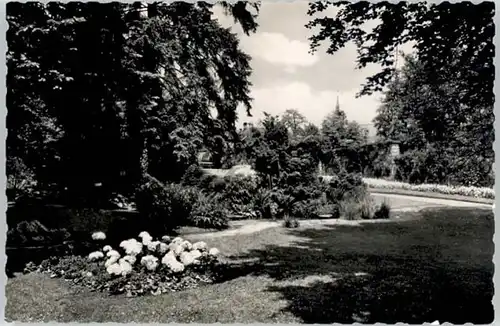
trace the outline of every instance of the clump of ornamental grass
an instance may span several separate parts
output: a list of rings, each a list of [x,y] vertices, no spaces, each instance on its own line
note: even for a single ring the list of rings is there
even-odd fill
[[[179,237],[172,239],[166,235],[156,240],[146,232],[139,233],[140,241],[136,239],[128,239],[121,242],[119,248],[113,248],[108,245],[104,245],[101,250],[94,251],[85,256],[75,256],[52,257],[43,261],[38,266],[32,263],[27,264],[24,273],[36,272],[49,274],[53,278],[62,278],[76,285],[84,286],[94,291],[106,292],[110,294],[126,294],[127,296],[156,295],[163,293],[182,290],[216,282],[219,276],[218,269],[221,265],[219,259],[220,253],[217,248],[209,248],[205,242],[192,243]],[[103,241],[101,235],[98,241]]]
[[[283,227],[288,228],[298,228],[300,225],[299,221],[297,219],[293,218],[287,218],[283,220]]]
[[[389,219],[390,217],[391,208],[389,203],[385,201],[383,201],[379,207],[375,210],[373,217],[375,219]]]

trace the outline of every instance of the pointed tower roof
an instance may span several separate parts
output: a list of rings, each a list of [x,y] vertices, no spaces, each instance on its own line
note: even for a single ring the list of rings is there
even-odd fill
[[[340,110],[339,100],[339,96],[337,94],[336,103],[335,110]]]

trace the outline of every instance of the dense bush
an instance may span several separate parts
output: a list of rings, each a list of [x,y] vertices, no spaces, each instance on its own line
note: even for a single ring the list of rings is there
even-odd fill
[[[374,207],[373,200],[368,196],[361,198],[351,198],[341,201],[339,205],[340,209],[340,216],[347,220],[370,219],[373,217]]]
[[[396,179],[415,184],[426,183],[439,183],[446,180],[449,172],[447,158],[442,155],[438,150],[430,146],[425,150],[415,150],[407,151],[394,160],[397,167]]]
[[[423,184],[427,183],[440,184],[447,184],[459,186],[467,186],[492,187],[494,183],[492,168],[492,160],[473,157],[467,155],[459,156],[454,153],[446,152],[446,149],[435,148],[429,145],[424,149],[410,150],[405,152],[399,157],[395,159],[396,169],[395,180],[406,182],[413,184]]]
[[[220,230],[228,228],[229,225],[227,215],[228,217],[228,212],[224,205],[214,196],[208,196],[200,194],[195,204],[194,205],[189,218],[189,224],[197,227],[211,229],[216,229]]]
[[[300,225],[299,221],[297,219],[293,218],[285,218],[282,223],[283,227],[288,228],[298,228]]]
[[[194,164],[190,166],[189,166],[186,171],[182,178],[181,184],[188,186],[200,186],[200,184],[206,175],[206,174],[199,165]]]
[[[253,211],[253,203],[258,189],[258,185],[255,179],[256,178],[240,176],[233,176],[229,177],[225,177],[224,180],[225,181],[223,190],[218,193],[221,200],[229,211],[236,214],[243,213],[248,213]]]
[[[495,199],[495,192],[493,188],[479,187],[454,186],[434,184],[412,184],[395,181],[391,181],[380,179],[364,178],[364,183],[368,186],[377,189],[401,189],[422,192],[430,192],[453,195],[458,195],[482,198]]]
[[[163,184],[150,176],[149,180],[142,185],[136,194],[136,204],[139,212],[144,218],[145,229],[155,234],[168,232],[188,223],[193,207],[199,196],[199,192],[196,188],[185,186],[178,184]]]
[[[373,215],[373,219],[386,219],[390,218],[390,214],[391,208],[389,204],[385,201],[383,201],[380,206],[376,208],[374,213]]]
[[[291,210],[290,211],[290,216],[296,217],[297,218],[310,219],[317,218],[320,205],[320,204],[319,200],[304,200],[306,201],[301,201],[292,206]]]
[[[29,246],[47,246],[53,244],[58,244],[70,238],[70,233],[65,229],[50,229],[37,220],[31,221],[23,221],[11,228],[7,232],[7,241],[6,245],[10,247]]]
[[[328,183],[328,187],[326,191],[326,195],[329,201],[333,203],[337,203],[347,198],[360,198],[366,195],[367,190],[366,186],[363,181],[361,174],[341,172],[341,173],[325,178],[327,183]]]
[[[7,182],[6,193],[8,201],[14,201],[22,196],[29,196],[33,192],[36,185],[35,174],[32,170],[28,168],[21,158],[15,157],[7,156],[6,165]]]
[[[326,215],[330,217],[331,218],[339,218],[340,216],[340,209],[339,204],[329,203],[320,203],[320,204],[317,208],[317,214],[318,216],[322,216]]]
[[[253,202],[253,208],[258,217],[264,219],[271,219],[275,217],[277,213],[277,205],[273,202],[272,197],[272,191],[266,188],[259,188],[256,193]]]

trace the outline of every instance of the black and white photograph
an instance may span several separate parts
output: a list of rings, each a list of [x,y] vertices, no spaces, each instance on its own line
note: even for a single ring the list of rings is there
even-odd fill
[[[6,38],[5,170],[6,174],[5,317],[6,322],[107,323],[134,323],[395,324],[492,324],[495,318],[494,299],[495,103],[495,5],[494,1],[267,1],[5,2]]]

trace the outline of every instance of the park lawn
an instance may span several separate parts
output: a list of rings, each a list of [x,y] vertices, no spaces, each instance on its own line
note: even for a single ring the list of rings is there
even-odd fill
[[[256,233],[205,239],[210,246],[219,248],[230,264],[225,273],[227,280],[222,283],[154,297],[128,298],[121,296],[113,297],[73,287],[63,281],[36,274],[26,275],[9,280],[6,289],[6,316],[9,321],[106,322],[123,322],[236,323],[240,322],[287,323],[312,323],[395,322],[420,323],[436,320],[454,322],[491,323],[494,317],[492,304],[493,284],[494,218],[491,210],[445,208],[419,212],[401,222],[364,224],[357,226],[321,226],[295,229],[269,228]]]

